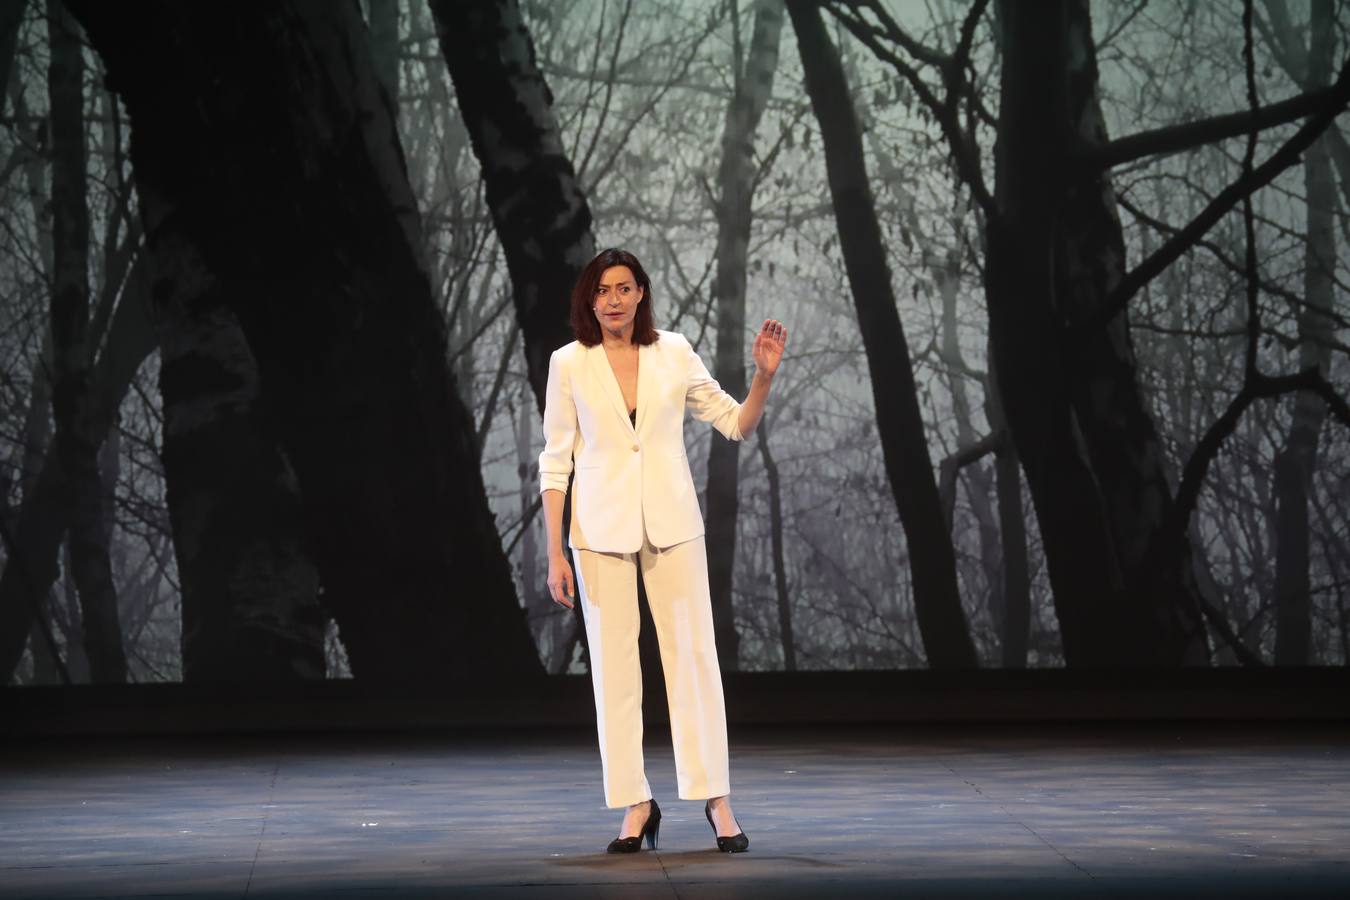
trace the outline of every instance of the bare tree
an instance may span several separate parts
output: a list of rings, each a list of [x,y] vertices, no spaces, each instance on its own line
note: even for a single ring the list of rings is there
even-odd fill
[[[1317,391],[1297,391],[1287,443],[1276,456],[1274,485],[1278,520],[1275,576],[1276,636],[1274,662],[1283,665],[1304,665],[1311,662],[1312,604],[1309,565],[1310,542],[1309,501],[1320,436],[1327,414],[1327,403]],[[1337,131],[1334,125],[1315,140],[1304,155],[1303,168],[1306,199],[1306,237],[1303,303],[1298,312],[1299,367],[1330,375],[1333,302],[1337,253],[1334,217],[1337,197],[1331,156]],[[1266,7],[1276,32],[1275,49],[1284,66],[1305,91],[1323,89],[1331,82],[1336,28],[1332,0],[1316,0],[1312,4],[1307,43],[1293,30],[1282,0],[1267,0]]]
[[[898,314],[866,169],[861,137],[838,55],[828,38],[816,4],[800,0],[789,0],[788,5],[806,74],[806,87],[823,135],[828,176],[845,264],[870,369],[879,432],[892,492],[906,535],[914,584],[914,604],[929,664],[934,668],[973,667],[977,661],[957,589],[955,558],[949,531],[944,527],[941,506],[927,445],[907,341]]]
[[[364,27],[354,6],[290,3],[245,12],[149,4],[132,11],[81,2],[75,7],[131,116],[132,159],[143,211],[162,211],[145,229],[151,250],[166,235],[181,234],[216,278],[257,362],[267,430],[275,434],[301,488],[307,545],[319,570],[322,602],[339,624],[355,677],[369,680],[432,683],[483,677],[524,678],[540,672],[485,497],[471,417],[457,399],[446,367],[445,332],[431,293],[419,222],[386,93],[380,91]]]
[[[50,59],[48,82],[51,106],[53,242],[53,277],[51,303],[54,372],[52,394],[55,429],[52,451],[66,477],[62,512],[69,517],[70,560],[79,595],[84,641],[93,682],[123,682],[127,677],[126,662],[109,557],[108,534],[104,527],[105,493],[98,465],[100,442],[85,426],[91,401],[90,373],[95,347],[90,325],[89,268],[90,231],[86,182],[82,41],[78,27],[59,0],[48,0]]]
[[[529,379],[542,412],[548,359],[553,350],[570,340],[567,304],[563,301],[579,273],[595,252],[590,208],[578,184],[552,108],[553,96],[537,66],[533,44],[516,0],[431,0],[443,54],[456,88],[456,98],[482,169],[488,203],[510,274],[517,319],[523,334]]]
[[[792,617],[792,603],[784,551],[784,528],[780,471],[771,454],[768,443],[768,425],[762,421],[758,429],[757,442],[768,483],[770,510],[770,545],[775,589],[779,644],[781,648],[784,671],[793,671],[797,668],[795,640]]]
[[[943,247],[922,219],[914,193],[906,187],[901,169],[882,140],[868,107],[857,104],[870,152],[878,164],[878,178],[895,199],[903,243],[915,250],[920,268],[926,270],[941,299],[941,328],[937,354],[947,373],[958,446],[939,465],[939,491],[948,530],[954,530],[958,483],[964,473],[967,485],[965,493],[977,527],[980,572],[986,586],[986,605],[997,634],[1002,666],[1018,668],[1026,666],[1030,605],[1026,540],[1021,498],[1020,470],[996,389],[996,379],[988,372],[979,372],[968,365],[961,351],[958,322],[958,300],[965,274],[963,263],[970,255],[964,219],[970,206],[960,191],[951,199],[949,211],[939,219],[953,231],[950,245]],[[983,391],[988,433],[979,435],[966,382],[975,382]],[[983,469],[982,460],[992,454],[995,459],[992,473]]]
[[[733,42],[733,87],[723,130],[716,207],[718,226],[714,295],[717,311],[717,332],[714,375],[724,390],[739,398],[747,391],[745,364],[747,261],[751,234],[753,193],[757,174],[754,157],[754,136],[772,91],[783,19],[783,0],[760,0],[756,3],[753,30],[748,52],[742,50],[739,13],[733,8],[731,15]],[[739,503],[739,444],[710,434],[706,489],[706,522],[709,580],[720,665],[727,669],[739,669],[739,643],[732,600],[732,579],[736,554],[736,525]]]
[[[1002,99],[997,120],[996,189],[985,187],[974,130],[985,115],[970,90],[969,51],[987,4],[977,3],[965,16],[955,51],[943,54],[916,41],[874,2],[850,9],[831,3],[842,22],[900,74],[934,118],[948,146],[956,173],[970,188],[985,215],[987,255],[985,283],[1000,392],[1038,514],[1067,662],[1072,664],[1171,665],[1206,661],[1208,653],[1203,615],[1221,632],[1225,628],[1195,582],[1188,542],[1176,519],[1190,507],[1174,499],[1165,473],[1161,443],[1137,381],[1135,353],[1123,311],[1139,289],[1192,246],[1225,212],[1287,167],[1343,105],[1347,84],[1255,110],[1108,141],[1097,99],[1097,71],[1087,2],[1066,0],[1051,4],[997,3],[997,33],[1002,54]],[[1218,196],[1175,236],[1128,273],[1109,168],[1150,155],[1170,153],[1307,116],[1306,124],[1280,150]],[[936,91],[918,73],[924,65],[938,70],[943,89]]]

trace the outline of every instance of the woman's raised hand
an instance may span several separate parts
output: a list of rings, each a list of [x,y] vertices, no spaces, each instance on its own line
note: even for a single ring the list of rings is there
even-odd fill
[[[752,353],[756,368],[771,377],[778,367],[786,344],[787,328],[780,322],[773,319],[766,319],[753,344]]]
[[[573,607],[574,590],[573,573],[562,553],[549,553],[549,565],[547,583],[552,600],[570,609]]]

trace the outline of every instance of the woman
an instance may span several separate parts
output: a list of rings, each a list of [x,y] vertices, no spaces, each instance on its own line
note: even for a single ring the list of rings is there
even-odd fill
[[[741,852],[749,846],[730,807],[727,739],[722,687],[714,640],[702,516],[683,444],[684,409],[736,442],[756,428],[786,343],[786,328],[775,320],[766,320],[752,347],[756,370],[746,401],[739,403],[719,387],[687,340],[678,333],[654,329],[650,280],[636,257],[622,249],[602,251],[582,272],[572,293],[571,324],[577,340],[555,351],[550,358],[544,418],[545,447],[539,458],[540,487],[546,518],[549,559],[548,587],[553,601],[571,610],[575,594],[572,573],[562,548],[563,505],[569,476],[575,472],[569,533],[589,647],[606,805],[627,810],[618,835],[608,852],[632,852],[656,845],[661,813],[643,771],[640,667],[638,656],[637,576],[641,573],[657,633],[665,678],[680,799],[706,799],[705,812],[722,852]]]

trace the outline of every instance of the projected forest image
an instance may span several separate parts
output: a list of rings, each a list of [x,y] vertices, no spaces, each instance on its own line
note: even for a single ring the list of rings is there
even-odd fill
[[[537,462],[550,353],[572,340],[567,299],[581,267],[605,246],[632,250],[651,274],[656,327],[684,334],[725,391],[744,399],[758,324],[774,317],[792,333],[763,421],[739,443],[688,417],[685,441],[704,518],[719,660],[728,671],[1344,665],[1350,656],[1350,348],[1346,345],[1350,240],[1350,13],[1344,0],[956,1],[940,0],[375,0],[218,3],[0,0],[0,669],[8,684],[370,682],[447,684],[588,672],[581,613],[550,602]]]

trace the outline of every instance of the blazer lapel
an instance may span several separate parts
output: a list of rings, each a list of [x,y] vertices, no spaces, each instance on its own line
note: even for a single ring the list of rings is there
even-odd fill
[[[606,356],[603,345],[597,344],[588,348],[587,357],[592,377],[609,400],[614,411],[620,418],[624,426],[633,432],[634,426],[628,415],[619,384]],[[642,395],[641,386],[643,362],[640,348],[639,367],[638,408],[638,419],[642,420]]]
[[[636,393],[636,405],[637,413],[635,427],[635,431],[639,431],[646,417],[647,408],[650,404],[650,398],[652,394],[644,389],[644,384],[651,376],[650,370],[656,359],[656,354],[652,352],[654,345],[639,345],[638,370]]]

